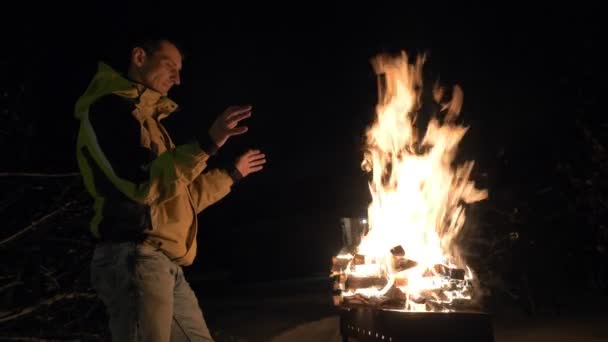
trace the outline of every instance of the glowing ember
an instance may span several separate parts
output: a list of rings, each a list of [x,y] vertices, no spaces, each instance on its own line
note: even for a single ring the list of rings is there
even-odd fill
[[[472,288],[473,273],[460,257],[454,241],[465,221],[464,204],[479,201],[487,198],[487,192],[478,190],[469,179],[474,162],[468,162],[455,168],[452,166],[457,146],[468,129],[455,123],[462,104],[462,91],[455,86],[448,101],[442,88],[434,87],[433,98],[440,106],[442,118],[431,118],[424,136],[418,138],[414,124],[415,113],[421,106],[423,57],[419,57],[414,64],[409,64],[407,55],[403,53],[396,57],[380,55],[373,60],[374,69],[379,78],[379,102],[376,109],[376,120],[367,132],[367,144],[362,167],[372,173],[370,187],[372,202],[368,209],[369,230],[353,254],[344,253],[334,258],[333,276],[338,276],[337,287],[341,290],[339,302],[370,304],[397,302],[399,309],[411,311],[451,311],[455,300],[469,300]]]

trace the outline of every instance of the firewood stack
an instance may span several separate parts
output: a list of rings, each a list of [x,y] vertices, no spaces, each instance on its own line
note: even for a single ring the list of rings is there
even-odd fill
[[[374,260],[363,255],[344,253],[333,258],[331,273],[334,293],[333,298],[335,306],[371,306],[383,309],[402,309],[416,311],[453,311],[467,306],[471,302],[472,284],[465,277],[466,273],[464,269],[450,267],[444,264],[438,264],[423,270],[412,270],[419,264],[415,260],[411,260],[405,257],[405,252],[400,245],[390,250],[392,259],[389,266],[384,263],[378,263]],[[417,275],[422,271],[422,277],[426,288],[418,293],[408,293],[408,273]]]

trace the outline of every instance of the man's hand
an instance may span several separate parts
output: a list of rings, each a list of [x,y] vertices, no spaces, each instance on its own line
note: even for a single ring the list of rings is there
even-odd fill
[[[245,177],[250,174],[261,170],[266,162],[265,155],[258,150],[250,150],[238,158],[235,166],[244,178]]]
[[[220,148],[227,140],[230,136],[244,134],[248,129],[246,126],[238,127],[237,126],[240,121],[251,116],[251,106],[231,106],[226,109],[214,122],[209,130],[209,134],[214,143]]]

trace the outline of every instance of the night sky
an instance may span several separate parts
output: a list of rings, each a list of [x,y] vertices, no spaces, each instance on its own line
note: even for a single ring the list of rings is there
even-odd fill
[[[326,272],[341,243],[339,217],[365,215],[369,199],[366,176],[359,168],[365,128],[372,122],[377,99],[376,81],[369,59],[379,52],[428,52],[427,83],[438,79],[446,85],[460,84],[465,94],[461,122],[471,127],[460,147],[461,158],[476,160],[474,179],[491,194],[485,205],[509,212],[540,189],[555,186],[555,167],[560,160],[575,160],[586,149],[572,129],[577,117],[598,127],[602,119],[599,112],[580,112],[583,104],[590,108],[600,108],[595,93],[600,71],[598,9],[549,6],[535,9],[511,3],[495,8],[449,6],[439,11],[439,5],[411,7],[403,3],[399,6],[327,5],[314,8],[225,5],[221,8],[151,8],[141,11],[138,6],[119,9],[108,6],[76,15],[60,14],[38,18],[27,16],[9,42],[16,47],[3,57],[3,72],[7,73],[9,88],[25,84],[24,133],[3,147],[5,171],[42,172],[77,172],[74,145],[77,129],[72,107],[92,76],[100,59],[113,63],[120,61],[120,50],[131,33],[148,30],[166,33],[180,42],[186,50],[181,84],[170,96],[184,108],[165,122],[178,144],[194,130],[207,130],[212,120],[231,104],[252,104],[254,113],[247,123],[250,129],[246,135],[231,139],[212,162],[212,166],[227,163],[249,147],[260,148],[268,155],[267,169],[244,180],[232,194],[200,215],[199,256],[191,270],[232,274],[243,266],[246,277],[283,277]],[[269,261],[272,265],[254,273],[254,264]]]

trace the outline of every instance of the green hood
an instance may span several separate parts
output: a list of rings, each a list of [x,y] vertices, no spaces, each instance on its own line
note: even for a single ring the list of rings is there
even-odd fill
[[[75,117],[81,120],[85,113],[87,113],[89,106],[101,97],[114,92],[128,91],[130,89],[134,88],[133,84],[112,68],[103,62],[99,62],[97,72],[85,92],[77,101],[75,107]]]
[[[128,98],[138,98],[144,91],[151,92],[155,92],[153,89],[146,88],[142,85],[129,80],[104,62],[98,62],[98,70],[83,95],[80,96],[75,105],[75,117],[80,120],[88,111],[90,105],[103,96],[113,93]],[[157,107],[161,113],[160,118],[166,117],[177,108],[177,104],[165,96],[159,96]]]

